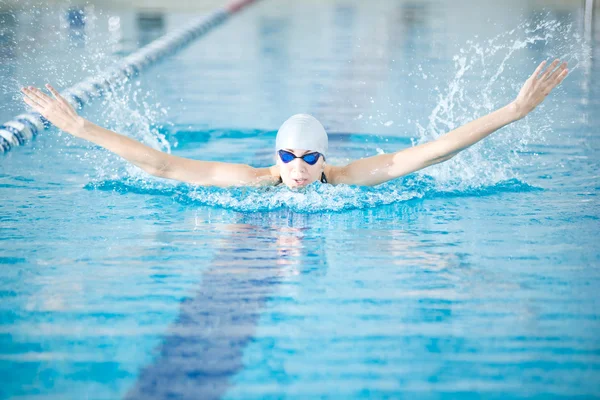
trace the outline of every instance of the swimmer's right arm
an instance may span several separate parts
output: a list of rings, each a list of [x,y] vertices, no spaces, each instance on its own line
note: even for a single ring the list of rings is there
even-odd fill
[[[24,101],[43,116],[60,129],[72,135],[92,142],[122,157],[152,175],[163,178],[171,179],[197,185],[220,187],[271,184],[276,183],[276,172],[271,168],[254,168],[249,165],[204,161],[183,158],[159,151],[130,138],[101,127],[79,116],[72,106],[50,85],[45,85],[55,98],[50,97],[35,87],[22,88],[21,91],[25,94]]]

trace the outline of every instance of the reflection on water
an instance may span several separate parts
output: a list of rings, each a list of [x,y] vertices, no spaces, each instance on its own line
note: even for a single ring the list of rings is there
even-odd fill
[[[18,53],[16,36],[17,22],[16,17],[13,13],[5,11],[0,11],[0,76],[3,77],[3,82],[0,83],[0,103],[2,103],[2,92],[6,90],[8,82],[6,81],[16,74],[16,66],[13,60],[17,57],[17,51]],[[2,121],[0,124],[4,123],[6,121]],[[2,114],[0,111],[0,118]]]
[[[72,7],[68,9],[66,18],[71,29],[83,29],[86,24],[86,20],[85,9],[78,7]]]
[[[153,41],[161,36],[165,33],[166,26],[164,13],[160,11],[150,11],[147,10],[143,11],[139,11],[136,16],[136,22],[137,26],[139,47],[142,47]]]
[[[85,46],[86,38],[85,31],[87,18],[86,13],[84,8],[78,7],[70,7],[66,12],[65,19],[67,23],[69,36],[72,45],[81,47]]]
[[[303,268],[308,267],[301,262],[319,253],[318,269],[324,269],[322,256],[323,244],[312,242],[309,249],[303,241],[303,230],[293,227],[259,226],[243,223],[220,225],[209,225],[196,219],[196,229],[202,231],[207,229],[216,230],[221,239],[216,242],[216,253],[210,266],[203,270],[200,286],[181,303],[179,314],[168,330],[151,365],[143,369],[135,385],[125,397],[131,399],[162,399],[174,397],[181,399],[219,399],[229,387],[231,378],[243,369],[242,356],[247,345],[253,340],[260,315],[265,311],[265,305],[269,298],[278,292],[278,286],[282,281],[298,280]]]
[[[11,59],[16,56],[17,44],[15,39],[17,23],[15,15],[13,13],[2,11],[0,14],[0,58],[1,56],[0,66],[9,66],[11,65],[4,60],[6,59]],[[1,76],[7,76],[9,75],[3,74]]]

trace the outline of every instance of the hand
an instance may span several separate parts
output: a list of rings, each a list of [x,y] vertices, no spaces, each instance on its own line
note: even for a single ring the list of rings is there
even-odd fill
[[[565,62],[556,68],[561,61],[557,58],[544,73],[540,75],[547,61],[542,61],[535,71],[525,83],[513,103],[516,109],[519,119],[524,117],[545,99],[545,97],[568,75],[567,63]]]
[[[80,136],[83,127],[84,119],[80,117],[71,105],[50,85],[46,83],[46,88],[51,92],[54,97],[53,99],[38,89],[31,86],[22,88],[21,91],[25,96],[22,100],[58,128],[75,136]]]

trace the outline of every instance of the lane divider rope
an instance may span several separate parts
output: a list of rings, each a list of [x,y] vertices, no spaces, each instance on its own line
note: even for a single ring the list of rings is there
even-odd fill
[[[130,79],[160,60],[180,50],[211,30],[245,7],[258,0],[238,0],[230,3],[194,21],[182,28],[166,34],[142,48],[119,61],[119,64],[100,75],[91,76],[60,93],[67,101],[77,109],[81,108],[92,99],[100,97],[113,85]],[[31,112],[18,115],[12,120],[0,125],[0,153],[4,153],[31,140],[52,124],[37,112]]]

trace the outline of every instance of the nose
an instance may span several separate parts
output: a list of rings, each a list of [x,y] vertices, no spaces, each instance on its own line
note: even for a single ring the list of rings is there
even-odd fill
[[[302,172],[304,172],[306,169],[306,163],[301,160],[302,159],[297,158],[292,161],[292,169],[295,170]]]

